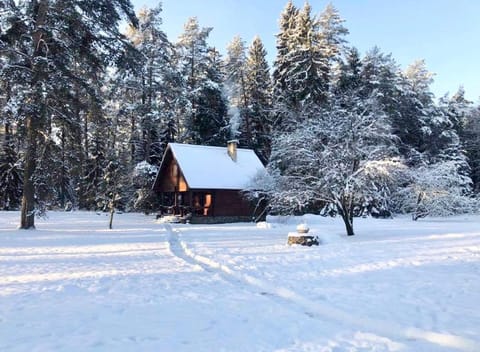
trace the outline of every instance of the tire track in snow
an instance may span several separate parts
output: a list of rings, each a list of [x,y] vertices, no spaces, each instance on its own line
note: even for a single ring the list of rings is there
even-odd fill
[[[214,274],[222,274],[229,282],[258,289],[263,296],[279,299],[301,309],[309,317],[322,320],[326,318],[340,323],[387,336],[410,340],[422,340],[437,345],[467,352],[480,352],[480,345],[475,341],[455,335],[439,333],[416,328],[406,328],[392,322],[377,320],[365,317],[359,318],[338,309],[311,300],[288,288],[275,285],[247,274],[237,272],[226,265],[215,261],[207,257],[194,253],[179,236],[179,230],[173,229],[170,224],[165,224],[165,228],[168,233],[167,237],[171,252],[178,257],[190,264],[199,266],[207,272]]]

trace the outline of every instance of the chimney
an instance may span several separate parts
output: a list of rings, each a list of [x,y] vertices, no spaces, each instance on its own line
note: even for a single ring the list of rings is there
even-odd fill
[[[237,160],[237,146],[239,142],[238,140],[231,140],[227,142],[227,148],[228,154],[235,163]]]

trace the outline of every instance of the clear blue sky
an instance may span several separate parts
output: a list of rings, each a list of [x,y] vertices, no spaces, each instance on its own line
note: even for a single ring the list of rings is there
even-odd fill
[[[390,52],[403,69],[416,59],[425,59],[428,69],[436,75],[432,90],[438,98],[447,92],[455,93],[459,85],[463,85],[468,99],[478,102],[480,97],[480,0],[332,0],[332,4],[338,9],[350,33],[347,38],[350,44],[355,46],[363,53],[375,45],[379,46],[385,54]],[[224,53],[227,45],[235,35],[239,35],[249,44],[255,35],[259,35],[264,43],[272,63],[275,53],[275,35],[278,31],[278,18],[288,0],[163,0],[163,29],[174,43],[183,29],[183,25],[189,17],[196,16],[202,27],[213,27],[208,43]],[[320,13],[330,1],[323,0],[310,0],[314,14]],[[153,7],[159,2],[154,0],[132,0],[136,10],[144,6]],[[304,0],[295,0],[294,3],[299,7],[303,6]]]

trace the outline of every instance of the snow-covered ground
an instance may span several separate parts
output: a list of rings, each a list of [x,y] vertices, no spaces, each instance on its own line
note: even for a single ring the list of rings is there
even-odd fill
[[[116,214],[113,230],[108,230],[108,216],[84,212],[62,213],[50,212],[47,220],[37,220],[37,231],[16,230],[20,214],[16,212],[0,212],[0,351],[333,351],[480,351],[480,216],[466,216],[444,219],[426,219],[416,222],[403,218],[389,220],[355,219],[356,236],[347,239],[340,219],[315,217],[293,218],[286,222],[270,222],[268,226],[258,227],[252,224],[201,225],[167,225],[156,223],[154,218],[138,214]],[[286,234],[304,219],[323,241],[319,247],[286,246]]]

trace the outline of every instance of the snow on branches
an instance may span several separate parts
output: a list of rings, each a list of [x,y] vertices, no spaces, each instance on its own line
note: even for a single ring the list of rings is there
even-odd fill
[[[409,170],[410,182],[408,186],[400,190],[398,196],[398,201],[403,211],[413,214],[411,219],[415,220],[429,215],[434,216],[446,216],[472,212],[478,210],[479,205],[477,200],[471,196],[471,181],[470,177],[463,175],[459,169],[459,163],[453,160],[450,160],[422,166]]]
[[[295,212],[324,205],[332,204],[337,212],[344,220],[348,234],[353,235],[353,219],[355,208],[364,204],[366,199],[375,197],[379,205],[387,200],[381,198],[388,196],[389,192],[381,189],[387,188],[394,171],[402,166],[401,162],[393,158],[395,154],[393,143],[395,137],[391,134],[389,123],[373,97],[361,99],[353,95],[346,95],[337,99],[327,108],[320,111],[317,118],[300,125],[292,132],[280,134],[274,138],[272,153],[271,175],[275,180],[276,190],[272,192],[272,210],[281,212],[287,210]]]

